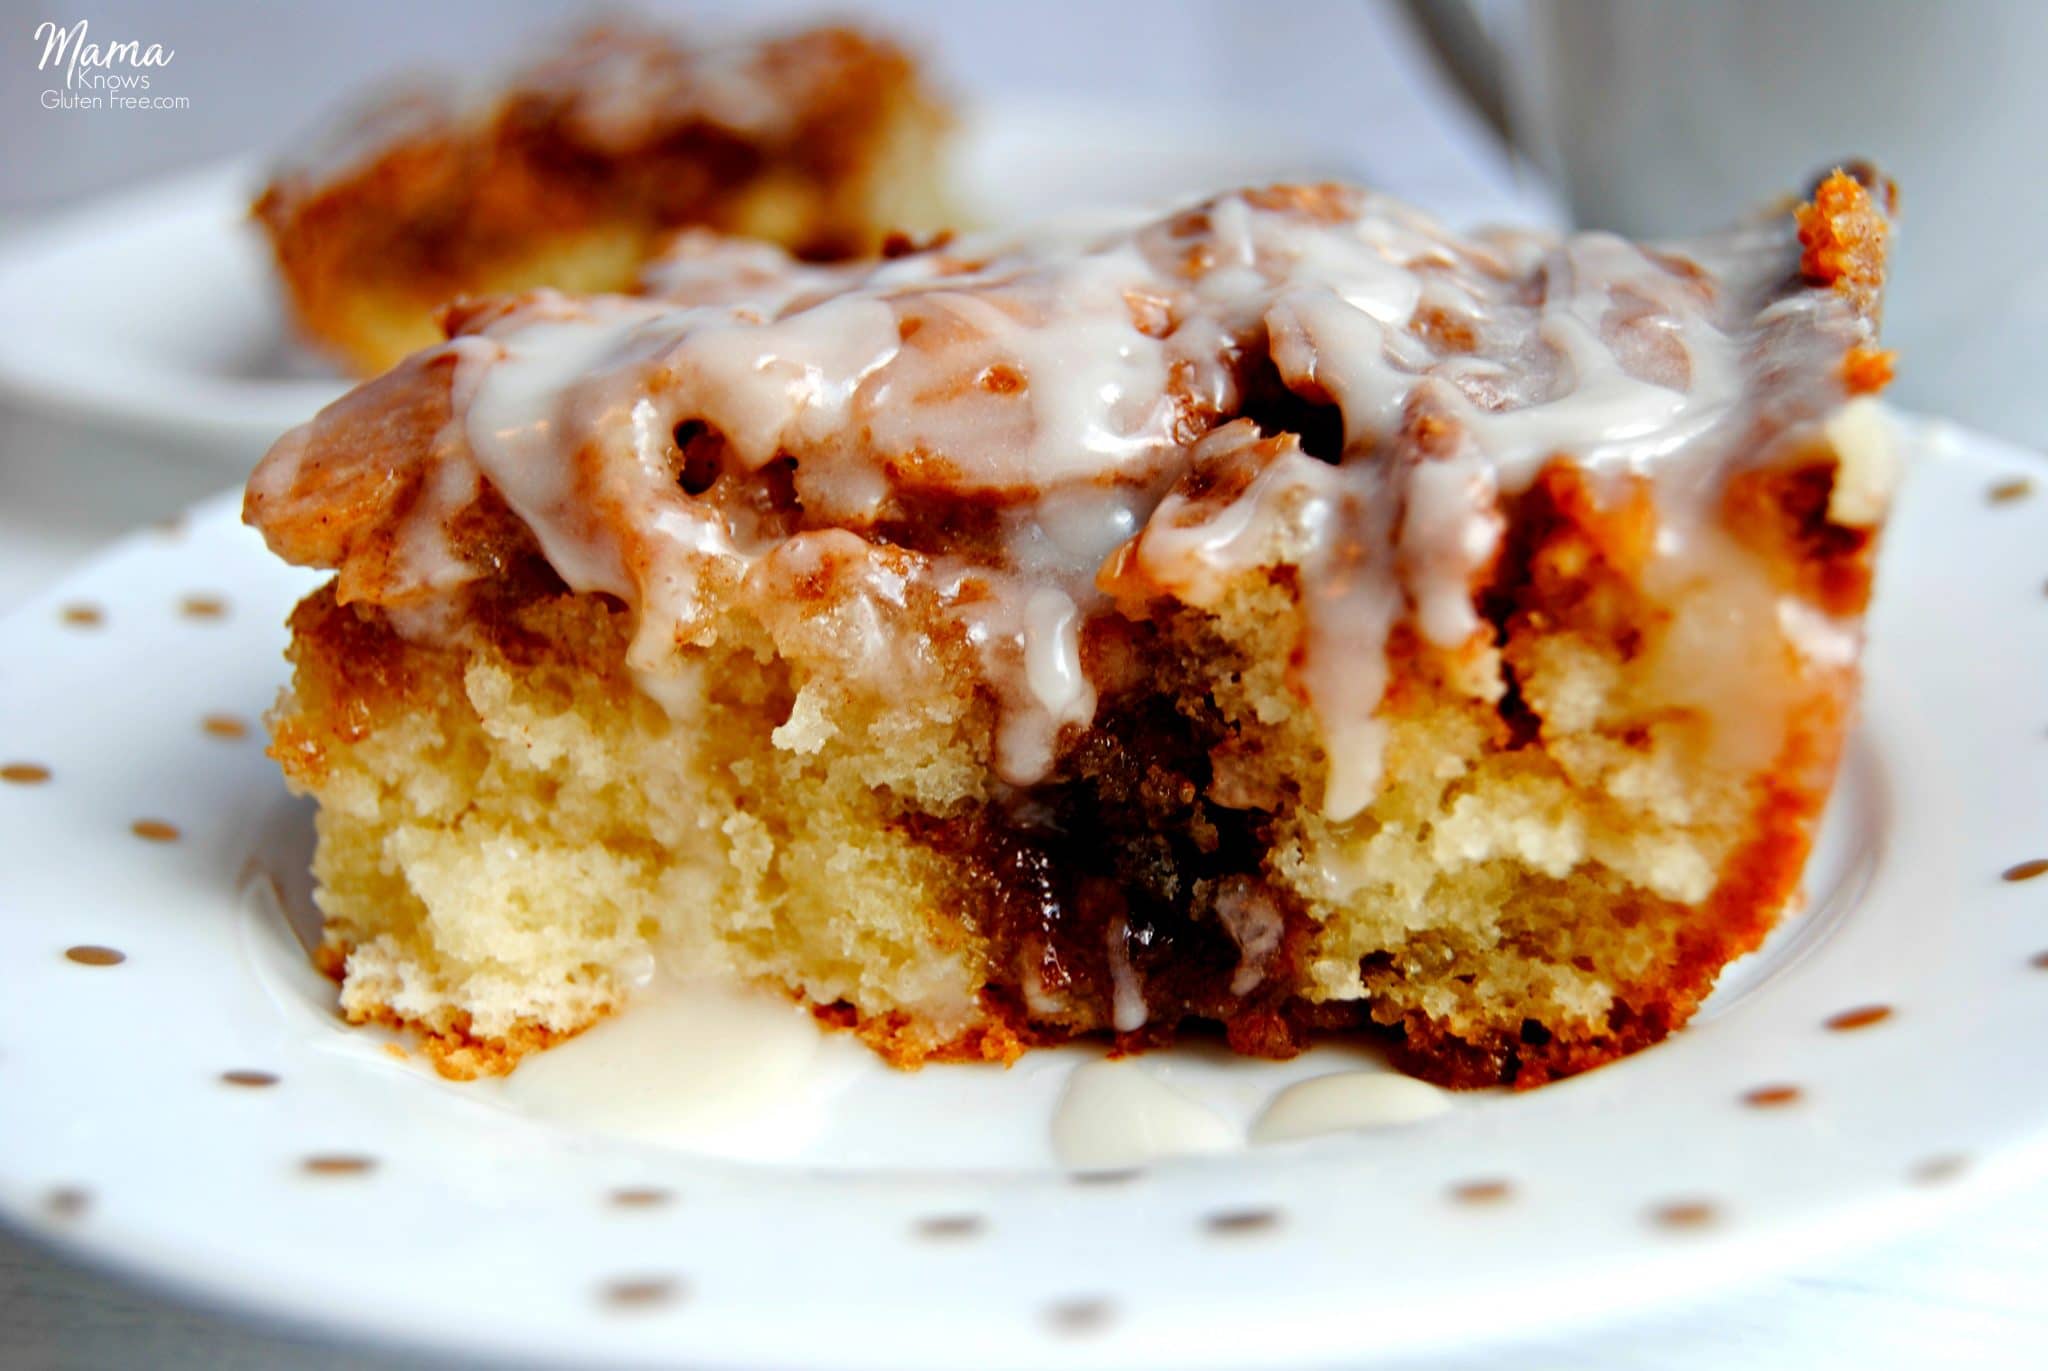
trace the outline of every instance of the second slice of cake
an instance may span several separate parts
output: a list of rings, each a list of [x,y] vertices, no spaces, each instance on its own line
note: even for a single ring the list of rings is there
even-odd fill
[[[672,232],[695,225],[772,241],[810,259],[872,255],[891,231],[930,229],[948,220],[939,168],[948,114],[910,55],[883,39],[845,27],[816,27],[750,40],[694,42],[662,28],[614,18],[563,37],[493,91],[464,93],[456,75],[384,91],[337,119],[278,168],[252,210],[271,242],[290,311],[306,338],[358,374],[375,374],[438,338],[437,310],[461,295],[549,286],[575,290],[626,290]]]

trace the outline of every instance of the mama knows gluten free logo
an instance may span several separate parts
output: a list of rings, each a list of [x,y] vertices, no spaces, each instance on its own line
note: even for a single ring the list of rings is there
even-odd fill
[[[46,110],[162,110],[191,108],[189,97],[161,93],[154,84],[175,57],[175,49],[136,40],[99,42],[92,39],[88,20],[81,19],[66,28],[46,19],[35,28],[34,40],[40,47],[37,70],[62,83],[41,91],[40,104]]]

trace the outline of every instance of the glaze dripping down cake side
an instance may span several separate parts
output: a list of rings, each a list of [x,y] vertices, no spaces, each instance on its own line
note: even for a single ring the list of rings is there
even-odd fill
[[[280,442],[251,480],[245,511],[280,556],[336,573],[292,618],[294,681],[272,718],[275,757],[320,802],[317,871],[328,958],[349,1016],[415,1028],[450,1075],[496,1071],[622,1007],[657,968],[780,986],[905,1066],[933,1058],[996,1058],[1083,1033],[1139,1048],[1209,1025],[1243,1053],[1287,1055],[1321,1032],[1382,1035],[1411,1071],[1452,1085],[1537,1084],[1651,1044],[1687,1020],[1728,960],[1756,946],[1792,901],[1851,711],[1874,545],[1895,476],[1875,338],[1887,223],[1881,183],[1836,172],[1802,205],[1693,242],[1644,248],[1604,234],[1454,233],[1387,197],[1336,185],[1253,189],[1125,227],[940,244],[868,266],[807,266],[765,246],[693,234],[652,272],[646,298],[529,293],[463,307],[445,343],[417,353]]]
[[[852,29],[821,26],[757,40],[692,43],[660,28],[615,18],[570,36],[493,91],[462,95],[453,81],[388,90],[333,121],[276,171],[252,210],[271,242],[292,314],[304,337],[358,374],[372,375],[441,338],[436,311],[458,296],[549,286],[577,291],[626,291],[673,231],[693,225],[769,240],[811,259],[875,253],[890,232],[936,229],[949,219],[936,170],[949,117],[908,56],[889,43]]]

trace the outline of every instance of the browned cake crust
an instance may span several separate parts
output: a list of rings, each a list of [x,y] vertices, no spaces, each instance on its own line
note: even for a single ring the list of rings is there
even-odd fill
[[[305,335],[360,373],[373,374],[435,338],[433,310],[463,294],[547,285],[584,290],[626,289],[638,267],[679,227],[700,226],[770,239],[808,258],[833,259],[874,252],[891,230],[931,228],[939,211],[932,164],[946,117],[903,50],[855,29],[825,26],[742,46],[695,47],[660,29],[611,23],[584,30],[551,56],[520,73],[488,104],[476,107],[437,85],[392,92],[338,123],[303,159],[279,169],[252,209],[271,241],[294,316]]]

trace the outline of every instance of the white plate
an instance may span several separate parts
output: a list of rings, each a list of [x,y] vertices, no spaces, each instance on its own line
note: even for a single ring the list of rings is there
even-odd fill
[[[1052,1164],[1050,1103],[1083,1050],[1035,1053],[1014,1069],[951,1066],[894,1074],[853,1048],[786,1146],[663,1147],[520,1114],[495,1087],[448,1084],[332,1018],[332,996],[275,913],[236,894],[250,868],[302,873],[308,823],[250,737],[203,718],[255,721],[281,679],[279,618],[309,579],[272,563],[217,499],[177,530],[142,533],[0,625],[0,859],[0,1213],[71,1251],[205,1299],[367,1337],[494,1355],[716,1367],[1211,1366],[1323,1364],[1513,1334],[1755,1274],[1934,1214],[1965,1192],[2037,1172],[2048,1146],[2048,1101],[2033,1060],[2048,1034],[2045,889],[2001,876],[2048,851],[2048,753],[2036,685],[2048,676],[2048,610],[2041,593],[2048,496],[1990,497],[2038,459],[1945,429],[1912,474],[1885,553],[1863,719],[1811,878],[1812,908],[1730,975],[1693,1028],[1626,1062],[1528,1094],[1477,1093],[1424,1124],[1161,1163],[1138,1174],[1083,1183]],[[1284,1066],[1179,1049],[1141,1062],[1241,1127],[1278,1084],[1358,1064],[1356,1051],[1326,1047]],[[118,966],[69,959],[80,945],[119,949]],[[1872,1005],[1890,1013],[1854,1031],[1829,1025]],[[175,825],[170,841],[136,835],[137,820]],[[270,1073],[267,1087],[225,1083],[228,1071]]]
[[[245,466],[272,439],[340,393],[342,384],[289,340],[265,243],[246,217],[261,169],[239,164],[206,170],[93,203],[0,242],[0,391],[20,404],[204,445]],[[1173,201],[1229,185],[1287,178],[1360,178],[1362,171],[1334,137],[1212,110],[1162,111],[1064,101],[1005,103],[969,114],[953,147],[952,181],[974,221],[1000,225],[1103,204]],[[1456,181],[1415,188],[1448,212],[1501,211],[1503,202]]]

